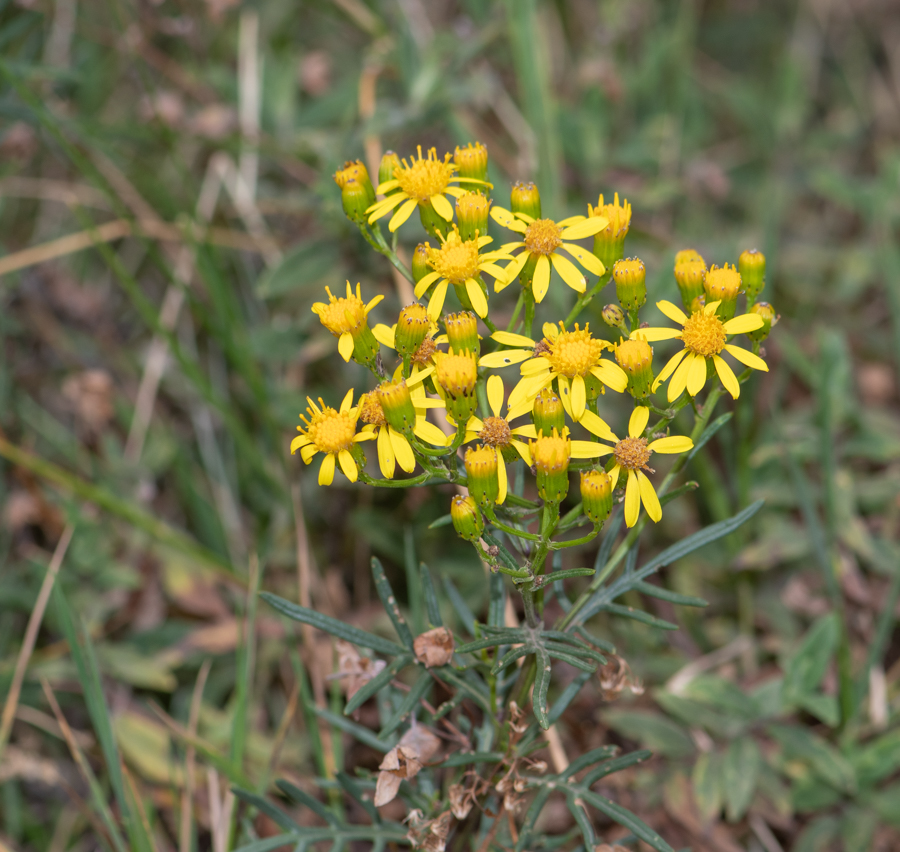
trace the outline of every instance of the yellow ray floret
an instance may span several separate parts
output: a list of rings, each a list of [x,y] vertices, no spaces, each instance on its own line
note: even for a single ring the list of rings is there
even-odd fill
[[[385,199],[376,202],[367,209],[368,221],[370,225],[394,209],[399,207],[390,220],[389,229],[393,233],[407,220],[417,206],[430,203],[439,216],[449,222],[453,217],[453,209],[446,196],[458,197],[465,192],[460,187],[450,185],[455,182],[482,185],[492,188],[492,185],[482,180],[456,176],[457,167],[451,160],[451,155],[447,153],[442,161],[437,158],[436,149],[431,148],[423,158],[421,146],[418,146],[418,157],[413,157],[394,167],[393,179],[381,183],[375,191],[380,194],[391,192]]]
[[[629,422],[628,436],[620,440],[614,435],[610,436],[616,441],[615,447],[605,447],[605,454],[614,454],[615,464],[609,472],[614,488],[623,469],[627,472],[624,513],[627,526],[632,528],[638,520],[641,502],[652,521],[658,522],[662,515],[661,505],[651,482],[644,472],[655,473],[648,465],[653,452],[671,454],[680,453],[690,450],[693,446],[691,439],[683,436],[664,437],[648,442],[643,435],[651,413],[647,407],[639,406],[634,409]]]
[[[666,316],[682,326],[681,330],[665,328],[641,328],[638,333],[648,341],[680,339],[685,347],[669,360],[654,382],[653,392],[671,376],[667,392],[668,402],[674,402],[686,388],[691,397],[699,393],[706,383],[708,362],[712,363],[725,389],[736,399],[739,395],[739,383],[733,371],[720,355],[724,350],[750,368],[768,372],[767,364],[757,355],[727,342],[727,335],[754,331],[763,325],[763,319],[757,314],[749,313],[724,321],[715,314],[719,301],[712,302],[688,316],[671,302],[661,301],[656,305]]]
[[[314,302],[311,311],[318,315],[323,325],[335,336],[339,338],[338,348],[343,360],[349,361],[354,351],[354,339],[362,333],[367,326],[367,314],[383,299],[383,295],[378,295],[367,304],[361,299],[361,285],[357,283],[355,294],[347,280],[346,289],[346,297],[335,297],[327,286],[325,289],[329,297],[329,302]]]
[[[577,324],[573,331],[566,331],[561,322],[558,326],[548,323],[543,328],[544,338],[537,342],[525,336],[506,332],[496,332],[491,338],[502,344],[521,348],[491,353],[481,358],[479,366],[495,368],[521,363],[522,378],[510,394],[509,405],[514,407],[533,400],[541,390],[556,381],[566,413],[578,423],[586,411],[589,381],[596,380],[603,387],[609,387],[618,392],[623,392],[627,387],[627,374],[613,361],[601,358],[601,352],[615,348],[611,343],[593,338],[587,325],[581,330]]]
[[[333,481],[336,463],[351,482],[357,482],[359,469],[356,454],[362,452],[354,447],[357,443],[375,438],[375,434],[355,432],[360,409],[352,406],[353,388],[344,397],[339,410],[326,406],[320,397],[318,406],[308,397],[308,416],[300,415],[307,428],[296,427],[300,434],[291,441],[291,454],[300,450],[304,463],[309,464],[314,456],[321,452],[324,456],[319,472],[318,481],[320,485],[330,485]]]
[[[589,251],[568,241],[591,237],[608,226],[607,218],[597,217],[574,216],[558,222],[548,219],[535,219],[523,213],[513,213],[503,208],[494,207],[490,214],[499,224],[523,235],[522,241],[512,242],[501,246],[501,252],[518,252],[505,270],[505,277],[495,282],[495,291],[499,292],[517,278],[531,257],[536,261],[532,284],[535,301],[539,303],[543,300],[549,287],[551,267],[557,271],[569,287],[580,293],[585,292],[587,284],[585,277],[579,270],[560,250],[565,251],[579,262],[583,268],[599,277],[605,270],[603,264]]]

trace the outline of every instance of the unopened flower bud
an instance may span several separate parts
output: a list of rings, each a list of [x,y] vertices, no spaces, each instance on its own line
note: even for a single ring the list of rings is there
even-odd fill
[[[459,196],[456,201],[456,211],[460,236],[463,241],[472,240],[479,236],[486,236],[488,232],[490,201],[478,191],[471,191]]]
[[[358,363],[373,367],[381,347],[367,324],[367,314],[383,297],[378,296],[367,304],[362,301],[359,283],[354,294],[348,280],[346,287],[346,297],[335,297],[327,286],[329,303],[317,302],[312,305],[312,312],[318,315],[321,322],[333,335],[339,338],[338,349],[344,360],[348,362],[352,356]]]
[[[427,241],[417,245],[412,257],[411,270],[415,283],[417,283],[426,275],[432,272],[431,266],[429,264],[429,252],[433,250],[432,246]]]
[[[625,260],[618,260],[613,267],[613,276],[616,287],[616,293],[620,303],[625,310],[631,312],[637,311],[646,301],[646,270],[642,261],[638,257]]]
[[[767,338],[772,328],[779,321],[780,316],[776,315],[774,308],[769,302],[757,302],[750,306],[748,313],[754,313],[760,316],[763,320],[763,326],[753,331],[747,332],[748,337],[755,342],[762,342]]]
[[[456,352],[469,351],[477,358],[480,353],[480,348],[476,314],[470,311],[462,311],[457,313],[447,315],[444,320],[450,347]]]
[[[484,507],[495,504],[499,495],[498,465],[497,452],[495,448],[481,445],[477,447],[471,447],[467,449],[464,460],[468,482],[468,487],[470,495],[479,506]]]
[[[738,266],[742,281],[746,291],[748,303],[754,303],[765,285],[766,260],[764,254],[756,249],[743,251],[739,258]]]
[[[386,421],[396,430],[406,435],[411,434],[416,422],[416,413],[409,390],[404,379],[397,382],[383,381],[376,389]]]
[[[342,207],[348,219],[357,224],[362,224],[366,218],[366,211],[374,201],[374,191],[370,196],[365,187],[356,180],[348,180],[341,189]]]
[[[550,387],[546,387],[539,392],[534,401],[532,412],[532,418],[537,434],[551,435],[553,431],[562,432],[565,422],[565,412],[559,395]]]
[[[470,351],[464,351],[458,354],[451,347],[448,353],[435,352],[433,358],[435,365],[434,379],[444,393],[448,412],[458,424],[465,424],[478,407],[475,389],[477,378],[477,362]]]
[[[398,354],[402,357],[411,356],[419,347],[427,335],[431,322],[427,315],[427,309],[418,303],[414,303],[402,309],[400,313],[395,331],[395,347]]]
[[[612,508],[612,482],[608,473],[602,470],[588,470],[581,473],[581,493],[584,513],[594,524],[599,525],[605,521],[611,512]]]
[[[379,166],[378,179],[380,184],[394,179],[394,170],[402,165],[399,157],[394,151],[387,151],[383,156]],[[400,189],[396,188],[385,193],[389,196]]]
[[[536,220],[541,218],[541,204],[539,192],[536,186],[533,182],[526,183],[522,182],[517,182],[512,186],[510,208],[513,213],[523,213]]]
[[[595,235],[594,240],[593,253],[603,264],[607,270],[611,269],[617,260],[624,258],[624,242],[630,227],[631,215],[631,206],[624,198],[620,204],[617,192],[612,204],[604,204],[604,196],[600,194],[597,207],[588,204],[588,213],[590,217],[602,217],[607,219],[609,223],[606,228]]]
[[[604,321],[608,326],[625,330],[624,313],[618,305],[612,304],[607,304],[602,311],[602,317]]]
[[[692,250],[686,251],[697,256],[679,262],[678,257],[686,252],[679,252],[676,258],[674,273],[685,309],[690,310],[694,299],[704,294],[704,282],[707,273],[707,269],[704,260]]]
[[[457,167],[459,176],[463,178],[471,178],[479,180],[486,180],[487,176],[488,154],[487,148],[481,143],[476,141],[462,148],[456,147],[454,155],[454,162]]]
[[[558,430],[554,429],[549,435],[543,434],[530,443],[531,453],[535,469],[539,496],[548,503],[559,503],[564,499],[568,491],[568,468],[571,450],[571,444],[567,435],[560,436]]]
[[[484,522],[476,501],[470,496],[455,495],[451,500],[451,507],[450,512],[453,525],[458,535],[465,540],[475,542],[480,538],[484,530]]]
[[[616,360],[628,376],[628,392],[636,399],[645,398],[650,392],[653,382],[652,359],[653,351],[648,342],[641,337],[621,341],[616,348],[615,353]]]
[[[722,267],[712,266],[707,273],[704,282],[704,288],[707,302],[721,301],[715,313],[723,320],[728,320],[734,317],[738,295],[741,291],[741,275],[733,265],[726,264]]]
[[[363,187],[366,191],[371,203],[375,202],[375,194],[366,168],[364,164],[361,160],[345,162],[343,167],[337,171],[333,177],[337,185],[343,190],[347,183],[351,181],[355,181]]]
[[[700,294],[692,299],[688,308],[688,312],[692,314],[703,310],[706,304],[706,298],[705,294]]]
[[[675,267],[682,263],[697,261],[703,262],[705,267],[705,262],[702,256],[694,249],[684,249],[677,252],[675,258]]]

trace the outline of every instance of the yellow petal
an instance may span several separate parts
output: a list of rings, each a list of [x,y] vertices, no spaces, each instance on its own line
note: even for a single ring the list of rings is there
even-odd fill
[[[648,478],[641,471],[637,471],[636,476],[639,487],[641,499],[649,517],[656,523],[660,520],[662,515],[661,506],[652,484]]]
[[[568,243],[563,243],[561,248],[577,259],[582,265],[586,269],[593,274],[598,276],[602,276],[606,270],[602,262],[591,252],[577,245]]]
[[[523,376],[532,375],[536,375],[551,370],[550,361],[542,356],[538,357],[534,357],[522,364],[520,371]]]
[[[393,189],[399,187],[399,181],[395,179],[390,179],[382,183],[377,186],[376,191],[377,194],[384,194]]]
[[[675,370],[689,350],[682,349],[668,361],[654,382],[653,387],[654,392]]]
[[[599,379],[607,386],[620,393],[625,391],[627,387],[628,381],[627,375],[621,367],[616,364],[604,359],[599,361],[595,366],[591,368],[590,372]]]
[[[298,435],[291,441],[290,450],[291,454],[293,454],[299,449],[303,448],[311,443],[310,439],[305,435]]]
[[[496,331],[491,336],[492,339],[504,345],[520,347],[525,347],[533,349],[536,344],[534,340],[526,336],[503,331]]]
[[[493,263],[483,263],[478,266],[479,271],[485,272],[497,279],[504,279],[506,275],[506,272],[504,268],[500,267]]]
[[[590,441],[573,440],[571,443],[571,458],[579,459],[596,458],[612,453],[613,449],[605,445],[596,442]]]
[[[326,453],[323,459],[319,470],[318,483],[321,486],[327,486],[332,484],[334,478],[335,466],[335,457],[333,453]]]
[[[683,350],[686,355],[676,369],[669,383],[667,393],[667,400],[671,403],[678,399],[684,391],[686,386],[689,373],[694,360],[701,357],[692,352]]]
[[[446,296],[449,283],[446,279],[442,279],[437,285],[429,301],[427,312],[429,318],[436,321],[440,315]]]
[[[579,422],[585,412],[586,402],[586,388],[583,376],[577,375],[571,379],[571,390],[572,398],[571,403],[573,420]]]
[[[559,396],[566,414],[573,420],[575,419],[573,414],[571,396],[571,389],[568,377],[560,375],[558,377],[558,386]],[[552,373],[549,375],[552,377]]]
[[[693,443],[690,438],[683,436],[670,436],[655,440],[648,444],[648,448],[654,452],[668,454],[685,452],[693,448]]]
[[[446,221],[452,221],[453,217],[453,209],[449,201],[442,194],[431,196],[430,200],[436,212]]]
[[[417,418],[414,433],[421,439],[435,446],[446,446],[447,441],[447,437],[439,427],[423,418]]]
[[[659,327],[654,328],[641,328],[631,333],[630,339],[642,338],[648,342],[652,342],[670,339],[680,338],[682,334],[682,330]]]
[[[545,296],[549,288],[551,264],[546,255],[540,255],[537,260],[535,271],[532,284],[532,289],[536,303],[541,303]]]
[[[507,409],[506,420],[511,421],[518,417],[530,412],[532,408],[531,404],[521,403],[519,405],[514,407],[508,405]],[[525,427],[519,427],[513,430],[513,434],[519,434],[519,429]]]
[[[389,231],[393,233],[403,224],[406,222],[417,205],[416,199],[409,199],[395,212],[390,221],[389,226]]]
[[[744,333],[758,329],[762,327],[764,322],[760,315],[748,313],[731,319],[725,322],[723,326],[726,333],[731,334]]]
[[[409,473],[413,471],[415,467],[415,456],[411,447],[407,440],[403,435],[392,428],[388,427],[392,447],[398,463],[403,470]]]
[[[526,424],[511,430],[511,435],[536,439],[537,435],[536,427],[532,424]]]
[[[390,327],[385,324],[380,323],[372,327],[373,335],[379,343],[393,349],[395,348],[395,330],[396,326]]]
[[[649,420],[650,412],[648,407],[644,406],[636,406],[630,417],[628,431],[629,437],[636,438],[642,436]]]
[[[614,442],[619,440],[611,430],[607,423],[592,411],[586,410],[579,422],[583,426],[591,433],[602,439]]]
[[[561,236],[566,240],[575,240],[594,235],[608,226],[609,222],[603,217],[587,217],[580,222],[564,229]]]
[[[739,361],[747,366],[757,370],[768,372],[768,366],[760,357],[749,351],[730,344],[726,344],[724,349]]]
[[[502,505],[505,501],[508,490],[508,480],[506,466],[501,452],[497,450],[497,471],[499,488],[498,493],[497,503]]]
[[[564,229],[580,222],[584,221],[587,217],[582,214],[577,214],[558,221],[556,223],[559,228]]]
[[[621,469],[621,465],[615,464],[612,469],[608,472],[611,480],[611,489],[615,489],[617,484]]]
[[[516,440],[511,440],[511,444],[518,452],[528,466],[531,467],[533,464],[529,446],[523,442]]]
[[[513,350],[499,351],[482,356],[479,362],[479,366],[496,369],[515,364],[520,363],[532,357],[532,350]]]
[[[349,362],[352,356],[354,349],[354,343],[352,335],[348,332],[344,332],[340,336],[338,345],[339,353],[345,362]]]
[[[553,266],[569,287],[579,293],[585,292],[586,288],[586,279],[573,264],[559,253],[556,252],[549,257]]]
[[[315,445],[311,443],[301,448],[301,457],[304,463],[305,464],[309,464],[314,456],[319,452],[319,451]]]
[[[509,394],[508,403],[509,407],[515,407],[527,400],[532,401],[542,388],[549,384],[552,380],[552,374],[548,372],[536,377],[523,377],[515,387]]]
[[[509,228],[516,220],[512,212],[504,208],[497,206],[493,206],[490,211],[490,216],[501,226]]]
[[[521,251],[515,258],[504,270],[505,276],[502,280],[498,278],[495,282],[495,292],[499,292],[506,286],[514,281],[518,276],[530,256],[529,251]]]
[[[640,487],[634,471],[629,469],[625,492],[624,514],[627,527],[633,527],[636,523],[639,515],[640,505]]]
[[[691,364],[687,377],[686,385],[688,393],[692,396],[696,396],[701,391],[705,384],[707,376],[707,365],[706,358],[695,354],[694,360]]]
[[[390,196],[366,209],[368,216],[368,224],[372,224],[391,210],[398,206],[407,197],[401,193]]]
[[[338,455],[338,460],[341,468],[347,478],[352,482],[356,482],[358,478],[358,471],[356,463],[349,451],[345,450],[341,450]]]
[[[503,402],[504,390],[503,380],[498,375],[494,374],[487,379],[486,389],[487,397],[490,409],[495,417],[500,417]]]
[[[382,426],[378,432],[377,445],[377,450],[380,469],[384,478],[391,479],[394,477],[395,469],[395,459],[387,426]]]
[[[346,413],[352,407],[352,403],[353,389],[351,388],[345,395],[342,401],[339,409],[340,413]]]
[[[466,280],[465,284],[465,288],[476,314],[482,318],[486,317],[488,313],[488,305],[486,297],[478,282],[471,278]]]
[[[702,312],[706,315],[710,315],[715,313],[717,308],[721,304],[721,300],[716,300],[705,305]]]
[[[666,300],[663,300],[656,303],[657,306],[661,312],[669,318],[683,326],[688,318],[684,312],[672,303]]]
[[[437,279],[441,277],[439,273],[434,271],[427,274],[417,282],[414,291],[416,298],[421,298],[426,293],[429,288]]]
[[[734,373],[729,365],[720,356],[716,355],[713,358],[715,368],[724,387],[734,399],[738,398],[740,391],[739,383]]]

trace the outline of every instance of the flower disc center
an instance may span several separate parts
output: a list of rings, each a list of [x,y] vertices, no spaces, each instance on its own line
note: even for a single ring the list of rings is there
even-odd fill
[[[330,297],[329,303],[316,303],[313,309],[319,316],[322,323],[331,333],[338,336],[344,333],[351,333],[366,321],[366,314],[365,305],[362,300],[355,296],[336,298],[329,293]]]
[[[576,330],[568,332],[561,332],[555,341],[550,344],[550,351],[545,356],[550,362],[556,372],[571,378],[577,375],[586,376],[599,359],[603,349],[603,345],[601,341],[593,339],[588,329]]]
[[[430,264],[436,272],[454,284],[460,284],[478,275],[478,252],[477,241],[473,240],[465,241],[460,240],[455,234],[451,234],[440,250],[431,250]]]
[[[360,418],[364,423],[379,426],[386,426],[386,420],[377,392],[369,392],[362,396],[359,403],[359,410]]]
[[[538,219],[530,224],[527,228],[524,237],[525,246],[530,253],[540,255],[551,255],[562,243],[562,229],[553,221],[549,219]]]
[[[628,470],[650,469],[647,466],[652,453],[645,438],[636,438],[628,437],[618,442],[614,449],[614,455],[617,463]]]
[[[726,335],[722,321],[714,314],[707,314],[697,310],[684,324],[682,340],[686,348],[699,355],[708,358],[721,352],[725,345]]]
[[[319,451],[326,453],[335,453],[352,448],[355,431],[355,420],[347,413],[341,413],[332,408],[326,406],[318,413],[314,413],[307,430],[307,435]]]
[[[435,195],[443,193],[454,175],[456,166],[446,160],[442,161],[437,159],[435,149],[430,149],[427,158],[412,158],[408,164],[405,159],[402,165],[395,167],[394,176],[404,194],[420,202],[424,202]]]
[[[490,416],[484,419],[483,423],[483,427],[478,437],[484,445],[502,449],[509,446],[511,437],[511,430],[508,421],[503,418]]]

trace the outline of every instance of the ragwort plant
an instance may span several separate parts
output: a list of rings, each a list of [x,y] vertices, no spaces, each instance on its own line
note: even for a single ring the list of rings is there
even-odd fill
[[[645,266],[638,258],[623,259],[632,210],[625,199],[588,205],[586,215],[547,219],[534,184],[514,185],[508,210],[494,203],[487,177],[487,150],[477,142],[439,159],[434,149],[402,161],[391,152],[383,157],[376,189],[361,162],[348,163],[335,175],[346,213],[370,245],[413,282],[418,301],[405,307],[391,325],[371,322],[380,297],[367,302],[358,285],[313,306],[345,361],[354,360],[372,372],[370,386],[346,389],[339,407],[311,399],[290,449],[308,465],[318,460],[318,484],[329,486],[337,475],[380,488],[455,485],[447,519],[488,568],[483,621],[470,612],[450,582],[442,585],[464,631],[456,635],[443,622],[439,589],[426,566],[420,565],[421,600],[409,600],[417,621],[431,628],[414,637],[379,561],[372,559],[375,585],[398,637],[391,641],[266,593],[264,599],[285,615],[328,632],[341,641],[341,674],[354,679],[342,717],[321,709],[315,712],[385,755],[377,775],[340,773],[323,781],[333,797],[338,787],[366,810],[368,824],[348,824],[339,806],[329,807],[282,781],[284,795],[316,812],[325,825],[302,829],[271,804],[244,793],[277,820],[286,833],[251,845],[256,850],[333,840],[336,849],[353,840],[409,843],[419,849],[595,848],[595,811],[631,832],[617,842],[642,840],[658,851],[672,848],[641,819],[591,788],[598,780],[650,757],[646,750],[621,756],[608,745],[552,767],[532,755],[546,745],[543,736],[615,648],[585,626],[600,611],[665,628],[674,626],[616,601],[634,590],[692,607],[705,604],[645,581],[659,568],[734,530],[758,510],[758,502],[728,520],[695,532],[638,568],[635,544],[648,521],[659,522],[664,504],[692,486],[673,487],[685,465],[731,415],[713,416],[723,394],[736,398],[754,371],[767,371],[759,349],[777,318],[769,304],[759,301],[766,264],[761,252],[743,252],[736,265],[710,266],[693,250],[678,252],[674,273],[679,300],[656,303],[671,325],[651,328],[639,318],[646,301]],[[416,209],[432,241],[418,245],[408,270],[397,254],[397,232]],[[542,809],[552,795],[563,797],[574,821],[570,833],[548,838],[539,827]],[[555,271],[576,298],[566,317],[540,317]],[[597,311],[608,341],[581,318],[593,299],[613,281],[618,302]],[[601,541],[593,568],[561,569],[563,550]],[[374,697],[382,723],[377,734],[346,717]],[[383,817],[379,809],[399,796],[405,805],[405,825]],[[523,624],[508,618],[509,593],[520,596]],[[694,417],[690,434],[680,434],[673,424],[681,411]],[[553,675],[559,662],[578,674],[563,686]],[[654,345],[672,346],[672,353],[657,372]],[[664,476],[655,469],[658,454],[675,457]],[[558,604],[555,624],[546,617],[551,596]],[[617,400],[627,400],[632,412],[626,419]],[[380,225],[387,216],[390,244]],[[579,491],[569,494],[574,473]]]

